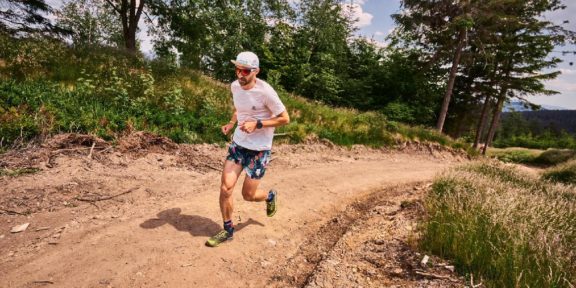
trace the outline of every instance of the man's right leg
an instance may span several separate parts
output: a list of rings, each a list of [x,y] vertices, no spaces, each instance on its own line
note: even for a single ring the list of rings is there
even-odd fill
[[[224,222],[232,220],[233,208],[233,201],[232,194],[236,183],[242,171],[242,167],[241,164],[237,164],[233,161],[227,159],[224,164],[223,170],[221,178],[220,197],[220,206],[222,217]]]
[[[226,160],[224,164],[221,180],[220,195],[219,199],[221,212],[224,223],[224,229],[209,239],[206,243],[207,246],[215,247],[224,242],[231,239],[233,235],[232,215],[233,213],[233,200],[232,196],[235,185],[242,170],[242,166],[231,160]]]

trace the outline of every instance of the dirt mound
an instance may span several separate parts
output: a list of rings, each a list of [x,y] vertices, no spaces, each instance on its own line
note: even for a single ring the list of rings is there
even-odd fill
[[[55,149],[76,148],[82,146],[89,147],[94,146],[95,149],[102,149],[106,148],[110,146],[106,141],[98,137],[91,135],[71,133],[67,133],[63,134],[59,134],[54,136],[41,145],[42,147]]]
[[[155,153],[167,151],[170,152],[178,149],[178,145],[168,138],[154,134],[149,132],[139,131],[140,132],[135,132],[128,135],[119,139],[117,148],[120,152],[127,153],[125,152],[142,153]]]
[[[75,154],[78,155],[85,155],[92,158],[94,151],[100,151],[109,149],[112,145],[101,138],[91,135],[71,133],[65,133],[56,135],[48,139],[39,146],[33,146],[22,149],[12,150],[4,154],[0,155],[0,168],[11,169],[36,168],[42,169],[45,168],[52,168],[54,158],[60,154],[69,155]]]

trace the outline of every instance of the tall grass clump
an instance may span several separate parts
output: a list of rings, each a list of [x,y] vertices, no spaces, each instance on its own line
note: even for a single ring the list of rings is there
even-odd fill
[[[435,254],[452,259],[459,271],[464,274],[473,274],[476,279],[482,277],[487,287],[574,287],[576,283],[576,221],[576,192],[573,187],[549,183],[523,174],[511,167],[496,163],[484,162],[456,168],[446,173],[435,180],[432,191],[425,200],[428,216],[423,226],[422,247]]]
[[[378,112],[361,112],[354,109],[344,108],[336,108],[282,92],[280,96],[287,108],[291,118],[291,123],[287,126],[278,128],[279,133],[288,135],[292,142],[299,142],[303,140],[309,135],[313,134],[339,145],[349,146],[355,144],[362,144],[374,147],[391,147],[401,142],[410,141],[429,142],[438,143],[444,146],[450,146],[456,149],[467,149],[467,145],[453,140],[449,137],[429,128],[417,126],[411,126],[387,119],[386,115]]]
[[[568,161],[568,160],[576,158],[576,150],[568,149],[548,149],[542,153],[536,158],[534,159],[534,163],[541,165],[548,166],[552,166],[560,164]]]
[[[499,160],[508,163],[531,164],[535,164],[536,159],[542,154],[542,150],[514,147],[509,148],[488,148],[488,156]]]
[[[570,160],[570,161],[563,163],[548,169],[543,173],[542,178],[547,181],[556,182],[567,184],[576,185],[576,160]]]
[[[314,134],[321,138],[327,139],[339,145],[349,146],[355,144],[362,144],[375,147],[390,146],[394,144],[394,136],[386,127],[386,119],[382,114],[374,112],[359,112],[353,109],[335,108],[319,103],[310,101],[299,97],[281,92],[280,96],[287,108],[291,118],[291,123],[287,126],[279,128],[278,133],[286,133],[293,142],[299,142],[303,140],[308,136]]]

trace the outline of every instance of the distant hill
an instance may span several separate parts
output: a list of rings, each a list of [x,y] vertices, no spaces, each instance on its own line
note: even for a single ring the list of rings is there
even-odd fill
[[[576,135],[576,110],[541,110],[539,111],[525,111],[519,112],[527,121],[533,125],[537,125],[540,129],[549,129],[547,128],[556,129],[559,131],[564,130],[571,134]],[[507,115],[512,114],[509,112],[507,113],[503,113],[503,120]]]
[[[503,109],[503,112],[512,112],[514,111],[519,112],[530,111],[534,111],[530,105],[526,105],[526,104],[520,101],[513,101],[511,102],[506,104]],[[541,110],[570,110],[568,109],[563,107],[548,105],[540,105],[541,107],[540,111]]]

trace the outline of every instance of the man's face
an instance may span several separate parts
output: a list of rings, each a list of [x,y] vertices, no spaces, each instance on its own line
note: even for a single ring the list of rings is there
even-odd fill
[[[258,68],[253,68],[242,66],[238,65],[240,66],[236,66],[236,70],[235,72],[239,82],[241,86],[244,86],[252,82],[256,76],[257,72],[258,72]]]

